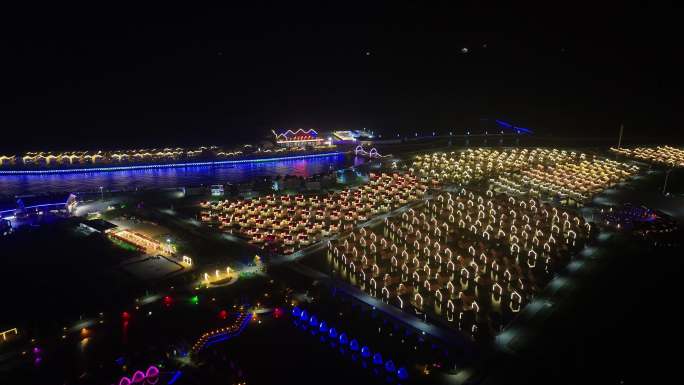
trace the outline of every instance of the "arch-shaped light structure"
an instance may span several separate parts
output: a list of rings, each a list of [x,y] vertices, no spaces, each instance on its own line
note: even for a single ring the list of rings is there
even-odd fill
[[[142,383],[145,379],[145,375],[142,371],[138,370],[133,375],[131,379],[133,384],[137,384]]]
[[[397,376],[400,380],[404,380],[408,379],[408,372],[406,368],[402,367],[400,367],[397,371]]]
[[[385,370],[392,373],[396,371],[396,368],[394,362],[391,360],[387,360],[385,363]]]
[[[367,358],[371,356],[371,352],[369,348],[367,346],[363,346],[361,349],[361,353],[362,357]]]

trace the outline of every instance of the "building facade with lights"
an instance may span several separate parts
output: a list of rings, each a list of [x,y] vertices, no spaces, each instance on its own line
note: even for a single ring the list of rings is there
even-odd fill
[[[301,128],[294,131],[289,129],[283,132],[272,131],[277,145],[288,147],[317,147],[326,144],[326,139],[320,138],[318,132],[313,129],[306,130]]]

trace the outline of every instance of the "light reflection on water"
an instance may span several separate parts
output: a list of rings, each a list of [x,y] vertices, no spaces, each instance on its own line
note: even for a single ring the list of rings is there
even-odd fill
[[[308,176],[342,168],[351,165],[346,157],[340,154],[327,157],[293,160],[239,164],[222,167],[202,166],[175,168],[131,170],[108,172],[24,175],[0,175],[0,195],[8,195],[61,192],[98,191],[100,186],[109,191],[175,187],[217,183],[236,183],[245,182],[258,177],[285,175]]]

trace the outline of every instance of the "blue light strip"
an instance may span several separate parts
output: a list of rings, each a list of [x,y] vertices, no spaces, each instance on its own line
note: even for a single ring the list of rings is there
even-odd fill
[[[239,329],[233,333],[228,332],[216,335],[212,337],[212,339],[204,343],[204,345],[198,350],[200,351],[207,347],[219,342],[220,342],[239,336],[245,329],[252,317],[251,312],[242,322]]]
[[[55,206],[59,206],[61,205],[66,206],[67,202],[63,202],[65,203],[53,203],[36,205],[32,206],[24,207],[24,209],[29,209],[41,207]],[[20,208],[14,208],[16,209],[12,209],[0,211],[0,214],[11,212],[13,212],[19,209]]]
[[[499,120],[495,120],[497,124],[501,125],[507,128],[513,129],[527,133],[533,133],[533,131],[529,129],[516,126],[513,125],[509,123]]]
[[[178,379],[181,375],[183,373],[179,370],[177,370],[173,376],[169,381],[167,384],[170,385],[174,384]]]
[[[506,122],[498,120],[494,120],[497,121],[495,122],[507,128],[512,128],[512,125]]]
[[[294,160],[334,156],[342,155],[345,152],[332,152],[328,153],[288,156],[283,157],[265,158],[220,161],[198,162],[180,163],[158,164],[127,166],[102,167],[92,168],[57,169],[35,170],[0,170],[0,175],[19,175],[42,174],[54,174],[84,172],[108,172],[147,169],[176,168],[198,166],[212,166],[236,164],[269,162],[287,160]]]

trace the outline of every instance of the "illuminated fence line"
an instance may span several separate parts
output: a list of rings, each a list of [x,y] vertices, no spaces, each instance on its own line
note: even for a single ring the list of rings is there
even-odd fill
[[[106,172],[149,169],[174,168],[201,166],[214,166],[236,164],[271,162],[285,160],[293,160],[314,158],[323,157],[336,156],[344,154],[344,152],[333,152],[329,153],[303,155],[265,158],[218,161],[157,164],[107,167],[85,168],[42,170],[0,170],[0,175],[19,175],[42,174],[55,174],[85,172]]]
[[[236,320],[235,324],[228,327],[220,328],[210,332],[204,333],[192,347],[192,352],[197,353],[204,349],[204,348],[213,344],[227,340],[241,334],[249,323],[252,317],[252,313],[248,313],[242,312]]]

